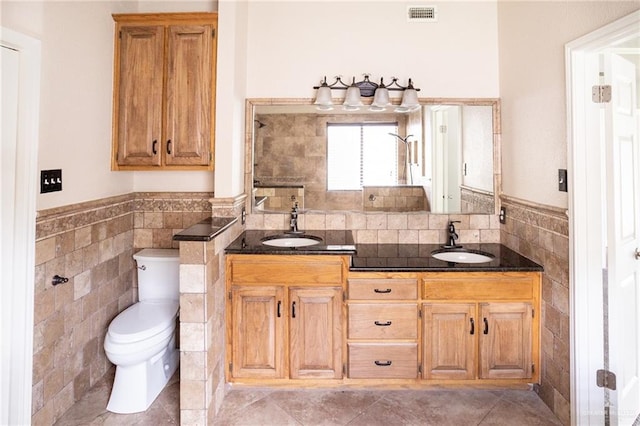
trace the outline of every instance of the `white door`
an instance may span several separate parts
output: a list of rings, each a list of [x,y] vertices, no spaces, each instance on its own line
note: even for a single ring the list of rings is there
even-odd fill
[[[616,389],[609,392],[609,410],[611,425],[631,425],[640,413],[640,258],[640,152],[640,145],[638,141],[638,131],[636,93],[636,72],[634,64],[615,54],[607,54],[605,58],[605,79],[612,87],[612,97],[605,109],[606,155],[607,170],[608,300],[608,338],[609,368],[616,376]],[[607,351],[607,342],[605,342],[605,355]]]
[[[2,66],[0,73],[1,80],[0,95],[2,101],[0,106],[2,127],[2,144],[0,152],[0,233],[1,237],[0,250],[0,262],[3,279],[0,285],[0,296],[2,300],[9,301],[13,300],[12,289],[13,271],[14,219],[15,214],[14,209],[17,135],[18,87],[19,53],[13,49],[0,45],[0,62]],[[0,320],[2,341],[7,342],[11,332],[11,308],[3,305]],[[0,408],[0,424],[6,424],[10,420],[4,415],[9,413],[9,398],[2,398]],[[10,378],[10,363],[2,362],[0,366],[1,370],[0,378]],[[9,380],[2,379],[0,383],[0,395],[10,395]]]
[[[2,134],[0,157],[0,262],[1,267],[0,294],[0,424],[29,424],[31,420],[34,290],[37,151],[39,110],[40,70],[40,41],[0,26],[0,66],[1,94],[0,114]]]
[[[445,106],[437,109],[433,116],[434,130],[433,179],[433,195],[432,212],[459,212],[461,203],[460,191],[461,177],[460,165],[461,161],[460,107],[454,106]]]

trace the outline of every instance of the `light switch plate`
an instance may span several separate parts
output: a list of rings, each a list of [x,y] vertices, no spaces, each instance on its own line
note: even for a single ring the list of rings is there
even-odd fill
[[[62,169],[54,169],[50,170],[41,170],[41,188],[40,193],[46,193],[60,191],[62,190]]]

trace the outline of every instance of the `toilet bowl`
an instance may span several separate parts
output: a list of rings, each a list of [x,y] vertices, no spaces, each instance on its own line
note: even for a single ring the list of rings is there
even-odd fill
[[[133,256],[138,263],[138,277],[140,301],[129,307],[115,317],[109,326],[105,339],[104,346],[107,357],[116,367],[115,378],[107,410],[116,413],[132,413],[144,411],[151,405],[178,367],[179,359],[179,352],[176,347],[175,333],[179,307],[178,272],[179,263],[177,250],[159,249],[145,249]],[[157,295],[163,298],[152,298]]]

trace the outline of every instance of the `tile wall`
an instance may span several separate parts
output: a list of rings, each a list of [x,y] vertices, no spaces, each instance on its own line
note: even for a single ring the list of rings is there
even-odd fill
[[[225,293],[226,283],[224,250],[243,230],[240,220],[210,242],[180,242],[180,304],[181,308],[180,327],[181,342],[180,347],[181,364],[180,369],[180,421],[181,425],[212,424],[215,416],[219,410],[225,395],[225,334],[226,324]],[[212,200],[214,216],[229,217],[239,217],[244,198],[236,202],[230,199],[227,205],[223,199]]]
[[[133,253],[143,247],[172,247],[173,243],[168,236],[211,215],[210,193],[136,193],[40,211],[36,220],[36,247],[32,423],[36,425],[51,425],[112,367],[103,350],[104,338],[109,322],[137,298]],[[69,282],[53,287],[51,280],[56,274],[69,278]]]
[[[514,199],[503,197],[501,205],[506,208],[507,221],[501,228],[501,243],[544,266],[542,285],[542,310],[541,353],[542,357],[541,384],[539,390],[540,396],[565,425],[570,424],[570,369],[569,246],[568,219],[565,210],[527,203]]]
[[[298,225],[300,230],[351,230],[357,243],[381,243],[434,244],[446,242],[448,221],[453,220],[461,221],[455,226],[459,237],[459,243],[500,243],[500,224],[496,215],[482,214],[454,215],[439,215],[422,212],[407,213],[347,212],[334,212],[330,213],[308,213],[300,214],[298,218]],[[250,214],[247,219],[247,229],[288,230],[290,214],[268,213],[270,214]]]

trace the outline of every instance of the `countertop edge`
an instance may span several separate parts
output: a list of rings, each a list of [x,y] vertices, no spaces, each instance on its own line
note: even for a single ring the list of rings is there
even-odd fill
[[[189,227],[173,236],[174,241],[207,242],[211,241],[238,221],[238,217],[209,217]]]

